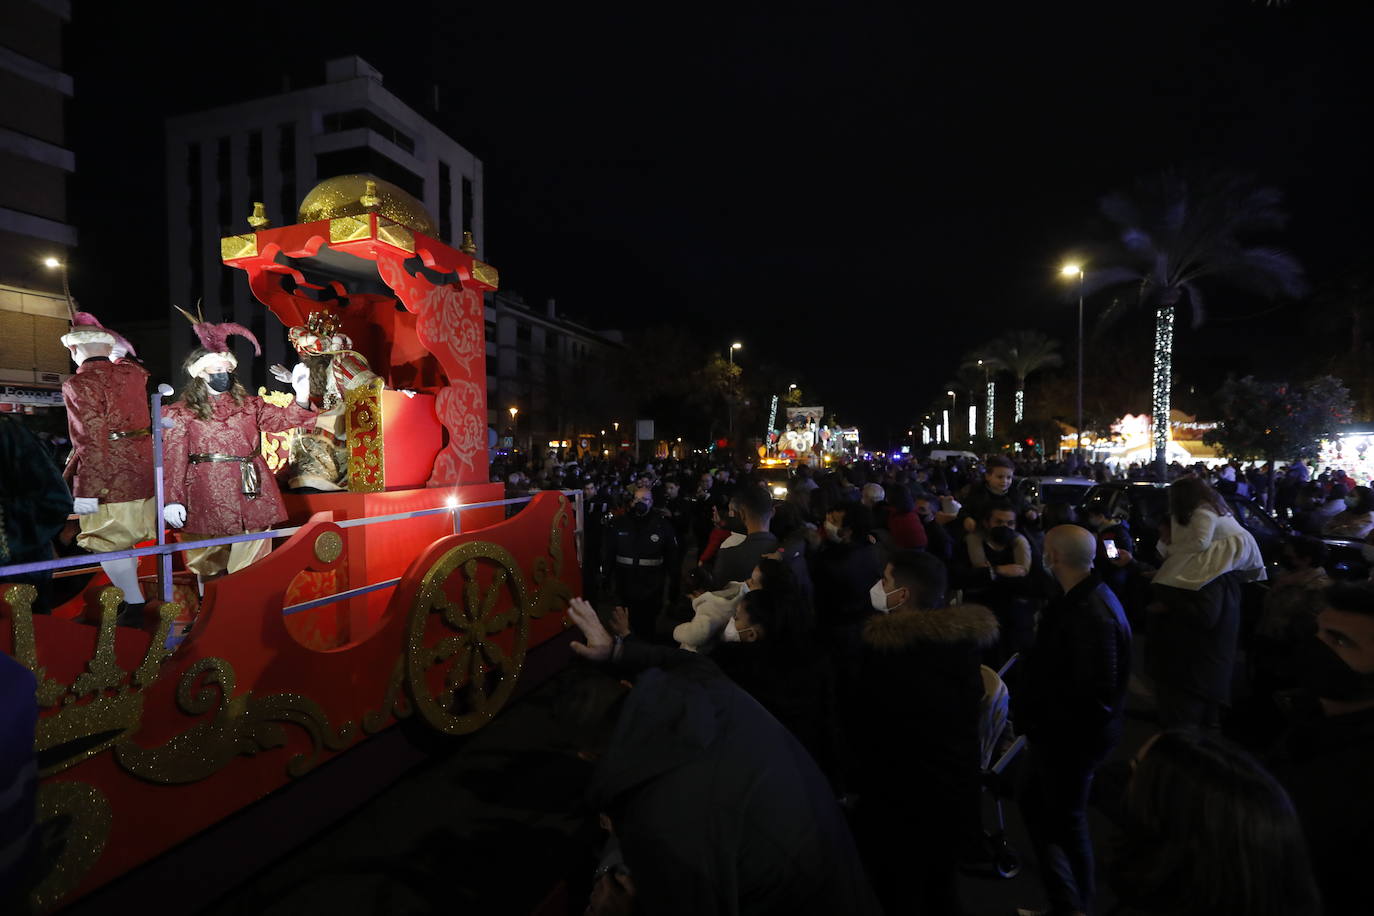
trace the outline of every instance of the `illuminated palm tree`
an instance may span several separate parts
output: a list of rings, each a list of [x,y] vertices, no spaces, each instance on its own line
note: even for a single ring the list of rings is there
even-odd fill
[[[1139,183],[1132,193],[1113,193],[1101,199],[1100,210],[1118,228],[1121,250],[1117,265],[1087,272],[1085,284],[1089,292],[1113,287],[1134,286],[1134,295],[1121,299],[1120,307],[1148,307],[1155,313],[1155,346],[1153,380],[1154,441],[1159,478],[1164,480],[1169,429],[1175,309],[1185,304],[1191,308],[1193,328],[1202,324],[1206,316],[1202,286],[1227,284],[1268,298],[1303,295],[1305,288],[1302,268],[1290,254],[1275,247],[1246,245],[1240,237],[1281,228],[1286,220],[1278,190],[1256,186],[1247,179],[1226,175],[1191,183],[1178,175],[1170,173]],[[1103,318],[1110,321],[1115,305]]]
[[[1020,423],[1024,415],[1024,395],[1026,379],[1032,374],[1043,369],[1054,368],[1062,365],[1063,360],[1058,351],[1059,343],[1041,332],[1033,330],[1012,331],[1005,336],[991,342],[980,352],[984,359],[990,361],[995,371],[1006,371],[1013,375],[1017,383],[1014,407],[1014,421]]]

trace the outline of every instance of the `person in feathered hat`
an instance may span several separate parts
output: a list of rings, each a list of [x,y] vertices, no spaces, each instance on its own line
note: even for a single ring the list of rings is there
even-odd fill
[[[283,502],[260,450],[261,434],[313,425],[317,413],[309,408],[309,368],[299,364],[291,376],[297,403],[280,408],[248,393],[233,375],[238,362],[226,343],[230,334],[247,338],[260,356],[262,348],[250,330],[236,323],[209,323],[178,308],[190,321],[202,347],[193,350],[182,365],[190,378],[179,401],[169,406],[166,414],[173,422],[164,443],[165,519],[171,527],[183,529],[182,540],[197,540],[265,530],[287,518]],[[228,545],[187,550],[186,566],[203,580],[227,571],[232,574],[270,552],[270,539]]]
[[[97,554],[130,549],[140,542],[156,538],[153,462],[149,404],[146,394],[148,372],[136,363],[116,358],[122,353],[134,353],[134,347],[120,335],[103,326],[92,314],[76,311],[72,302],[71,330],[60,339],[69,350],[78,370],[62,386],[73,450],[64,477],[71,481],[75,512],[81,516],[77,544]],[[117,620],[122,626],[142,625],[144,598],[139,583],[136,558],[102,561],[102,568],[125,597]]]

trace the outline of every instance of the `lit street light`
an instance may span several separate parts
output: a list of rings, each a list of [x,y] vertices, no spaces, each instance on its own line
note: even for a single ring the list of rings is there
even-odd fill
[[[1084,339],[1083,296],[1084,270],[1079,264],[1070,263],[1061,267],[1061,275],[1067,278],[1077,276],[1079,291],[1078,302],[1077,379],[1076,453],[1077,459],[1082,460],[1083,411],[1083,390],[1084,368],[1083,343]]]
[[[734,363],[734,351],[742,349],[742,343],[738,342],[732,343],[728,352],[730,363],[732,366]]]

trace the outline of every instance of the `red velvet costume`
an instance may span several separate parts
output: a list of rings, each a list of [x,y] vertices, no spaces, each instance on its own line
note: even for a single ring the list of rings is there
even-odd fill
[[[85,360],[62,386],[75,464],[73,496],[97,498],[102,503],[118,503],[150,498],[154,495],[152,442],[146,384],[149,373],[134,362],[112,362],[96,356]],[[136,433],[111,439],[111,434]]]
[[[295,405],[276,407],[255,396],[247,396],[239,406],[227,392],[212,399],[213,413],[209,420],[202,420],[180,402],[169,406],[165,414],[176,422],[166,433],[164,445],[165,500],[169,504],[180,503],[186,507],[185,531],[216,537],[269,528],[288,518],[274,479],[260,453],[261,432],[281,432],[298,427],[312,425],[317,413]],[[258,469],[260,496],[244,495],[240,463],[232,461],[192,463],[192,456],[213,454],[250,457]]]

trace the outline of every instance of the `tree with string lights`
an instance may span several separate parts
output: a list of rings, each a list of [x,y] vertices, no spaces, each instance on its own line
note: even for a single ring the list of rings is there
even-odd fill
[[[1150,308],[1156,317],[1152,407],[1156,464],[1160,479],[1165,479],[1165,452],[1169,436],[1173,343],[1177,308],[1189,307],[1194,329],[1206,320],[1204,287],[1227,285],[1267,298],[1303,296],[1306,288],[1301,267],[1292,255],[1272,246],[1250,244],[1242,239],[1282,228],[1286,220],[1279,190],[1255,185],[1251,179],[1226,173],[1195,181],[1170,172],[1138,183],[1131,192],[1110,193],[1100,201],[1100,211],[1118,230],[1119,249],[1112,265],[1096,269],[1085,275],[1088,291],[1125,287],[1130,290],[1102,319],[1109,322],[1118,307]]]

